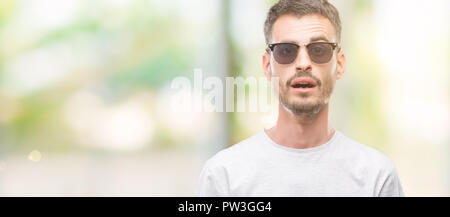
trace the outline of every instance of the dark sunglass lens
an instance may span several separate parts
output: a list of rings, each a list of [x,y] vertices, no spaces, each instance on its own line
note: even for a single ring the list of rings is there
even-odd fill
[[[275,45],[273,52],[275,60],[280,64],[291,64],[296,59],[298,52],[298,47],[294,44],[279,44]]]
[[[308,46],[308,53],[312,61],[316,63],[321,64],[328,63],[331,59],[333,55],[333,48],[331,44],[323,43],[313,43]]]

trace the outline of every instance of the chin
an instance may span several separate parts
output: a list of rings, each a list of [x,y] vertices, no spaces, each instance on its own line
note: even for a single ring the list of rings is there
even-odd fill
[[[304,103],[313,103],[319,101],[318,97],[314,95],[308,94],[297,94],[293,96],[290,99],[291,102]]]

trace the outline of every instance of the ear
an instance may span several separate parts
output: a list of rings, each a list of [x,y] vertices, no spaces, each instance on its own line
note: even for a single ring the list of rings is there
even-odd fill
[[[345,72],[346,66],[346,58],[344,53],[342,49],[340,49],[337,55],[337,61],[336,78],[338,80],[340,80],[343,76]]]
[[[270,53],[266,51],[263,55],[262,58],[262,66],[264,71],[265,77],[269,80],[267,81],[271,81],[272,74],[271,70],[270,61],[271,57]]]

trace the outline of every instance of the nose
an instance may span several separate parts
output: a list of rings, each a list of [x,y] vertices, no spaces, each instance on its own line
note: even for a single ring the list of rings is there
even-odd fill
[[[312,63],[310,58],[307,52],[307,50],[306,46],[301,46],[299,49],[299,53],[295,62],[296,69],[302,71],[308,71],[312,69]]]

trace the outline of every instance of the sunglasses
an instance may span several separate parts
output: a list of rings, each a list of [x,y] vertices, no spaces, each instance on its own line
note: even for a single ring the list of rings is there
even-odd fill
[[[328,63],[331,59],[333,55],[334,50],[339,46],[337,43],[319,42],[315,42],[306,45],[307,51],[310,58],[314,63],[319,64],[323,64]],[[277,43],[275,44],[269,44],[268,47],[273,54],[275,60],[280,64],[285,65],[293,63],[297,57],[299,52],[299,49],[302,45],[291,43]]]

